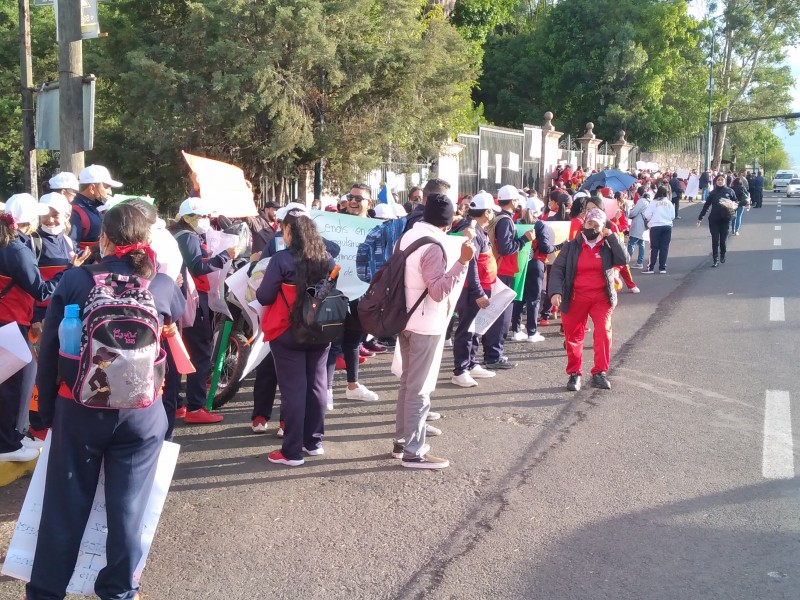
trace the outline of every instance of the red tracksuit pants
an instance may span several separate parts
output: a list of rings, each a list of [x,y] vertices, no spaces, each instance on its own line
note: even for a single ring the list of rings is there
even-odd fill
[[[569,305],[569,312],[562,313],[562,322],[564,330],[567,359],[566,374],[578,373],[582,374],[582,366],[583,346],[588,317],[592,318],[593,325],[594,366],[591,371],[592,375],[602,371],[608,371],[610,364],[610,357],[612,342],[612,327],[611,318],[613,310],[605,290],[599,290],[595,292],[573,295]]]

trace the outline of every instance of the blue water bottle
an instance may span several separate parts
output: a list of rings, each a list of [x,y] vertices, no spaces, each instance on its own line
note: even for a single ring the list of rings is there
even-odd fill
[[[75,304],[65,306],[64,318],[59,327],[58,333],[61,352],[68,355],[74,356],[78,356],[80,353],[82,329],[82,323],[80,319],[80,306]]]

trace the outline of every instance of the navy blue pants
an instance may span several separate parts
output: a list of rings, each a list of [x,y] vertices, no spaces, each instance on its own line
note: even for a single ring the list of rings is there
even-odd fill
[[[164,390],[162,399],[167,419],[167,430],[165,434],[165,440],[170,441],[173,439],[173,435],[175,422],[175,413],[178,407],[180,389],[182,376],[177,370],[169,344],[163,340],[162,346],[166,352],[167,362],[167,370],[165,375]]]
[[[290,460],[297,460],[303,458],[303,447],[312,450],[321,445],[324,433],[324,417],[327,401],[327,385],[326,366],[330,345],[322,346],[311,346],[296,344],[291,332],[289,329],[270,343],[281,394],[281,412],[284,423],[284,435],[281,453]]]
[[[512,314],[512,302],[506,309],[502,315],[492,324],[483,337],[484,353],[484,363],[496,363],[502,360],[504,356],[504,348],[505,338],[510,326]],[[514,276],[498,275],[498,279],[510,288],[514,287]]]
[[[120,600],[133,598],[138,587],[133,580],[133,573],[142,555],[140,536],[147,499],[151,490],[166,428],[165,412],[160,397],[149,408],[130,410],[91,409],[59,396],[56,401],[39,534],[30,583],[26,586],[27,600],[62,600],[79,554],[82,536],[89,517],[103,461],[104,468],[107,521],[107,566],[98,572],[94,592],[103,600]]]
[[[458,376],[471,369],[477,365],[478,335],[468,330],[480,309],[474,299],[470,300],[468,288],[464,287],[456,305],[456,311],[458,315],[458,325],[455,330],[453,338],[454,375]],[[489,295],[490,291],[485,291]]]
[[[270,352],[255,369],[255,377],[253,391],[254,408],[252,413],[251,420],[257,417],[264,417],[267,421],[271,420],[277,390],[278,382],[275,366],[275,360],[272,352]]]
[[[511,330],[515,332],[520,331],[521,327],[521,319],[524,305],[526,306],[527,316],[527,333],[529,336],[534,335],[537,331],[537,325],[538,313],[541,301],[541,295],[543,290],[545,269],[545,263],[537,259],[529,261],[524,284],[523,297],[523,301],[515,301],[512,303],[513,307],[513,311],[511,323]]]
[[[36,367],[36,362],[32,361],[0,385],[0,453],[13,452],[21,448],[22,435],[16,428],[26,388],[29,398],[31,391],[30,387],[31,377],[35,377]],[[27,340],[29,327],[19,326],[22,335]]]
[[[656,226],[650,228],[650,257],[648,266],[648,270],[666,270],[669,249],[672,233],[672,226]]]
[[[208,307],[208,294],[200,292],[199,297],[199,303],[194,325],[183,330],[182,334],[183,340],[197,372],[186,376],[186,394],[187,410],[194,411],[205,407],[207,395],[207,385],[211,369],[213,347],[213,330],[211,320],[211,314]]]

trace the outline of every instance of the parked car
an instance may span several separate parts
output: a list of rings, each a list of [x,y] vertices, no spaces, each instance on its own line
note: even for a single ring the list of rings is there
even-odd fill
[[[792,197],[796,195],[800,196],[800,178],[792,178],[786,187],[786,197]]]
[[[778,192],[787,187],[792,179],[800,178],[800,174],[794,171],[788,170],[780,170],[775,173],[772,183],[773,191]]]

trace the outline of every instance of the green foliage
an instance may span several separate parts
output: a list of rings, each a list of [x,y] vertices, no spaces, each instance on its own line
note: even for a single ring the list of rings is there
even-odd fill
[[[532,32],[488,40],[478,100],[485,102],[487,118],[499,124],[517,126],[524,122],[540,123],[544,112],[551,109],[555,114],[557,127],[571,133],[582,133],[586,122],[593,120],[598,137],[615,140],[618,129],[626,129],[629,139],[644,144],[669,132],[696,132],[702,128],[702,94],[696,93],[703,88],[702,56],[697,25],[686,13],[686,3],[681,0],[562,0],[548,11]]]

